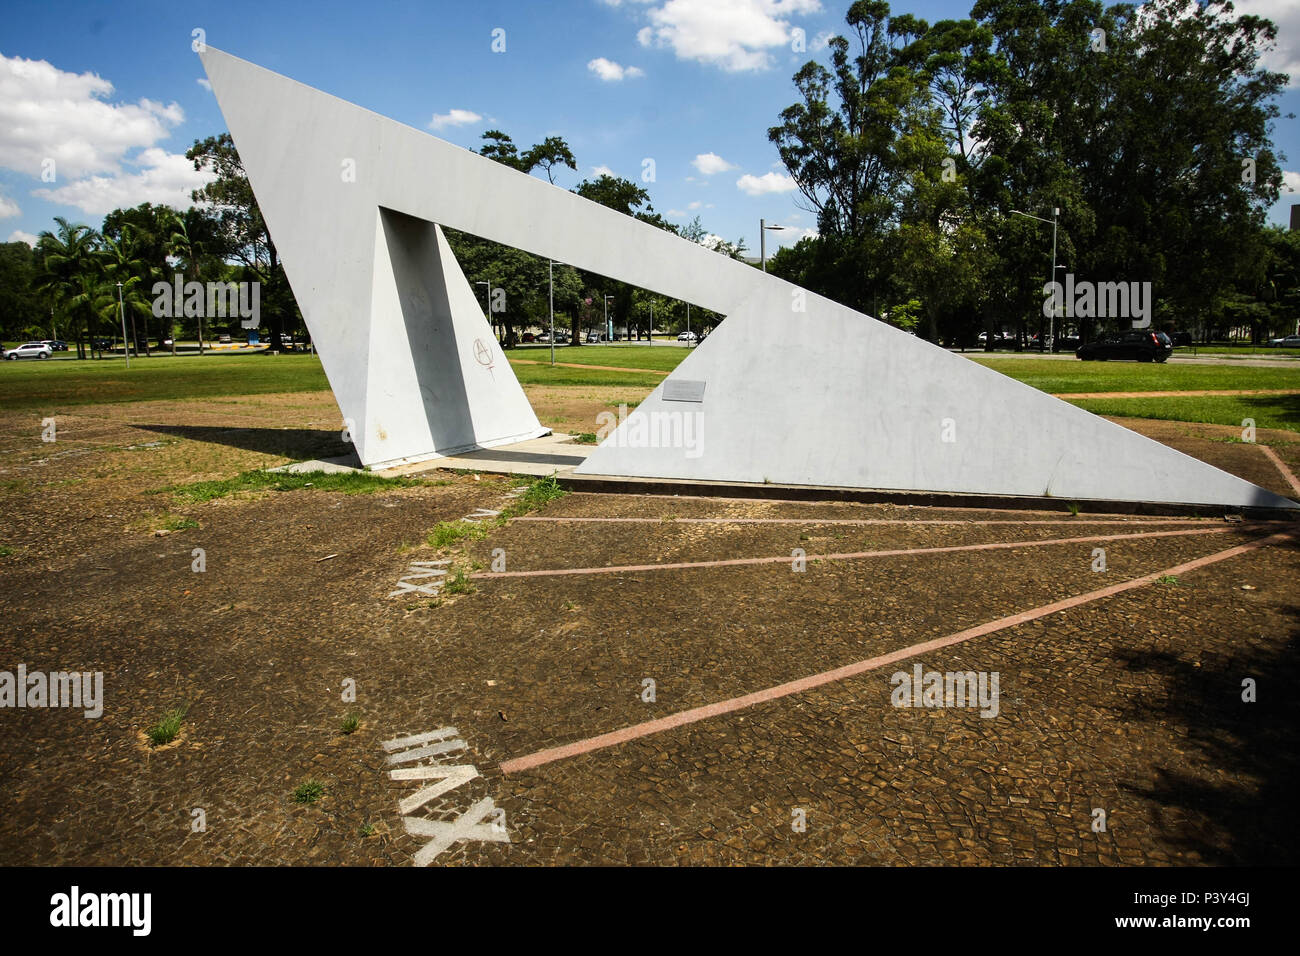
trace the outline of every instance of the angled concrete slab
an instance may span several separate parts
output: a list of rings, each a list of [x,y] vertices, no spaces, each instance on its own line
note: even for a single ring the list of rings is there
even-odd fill
[[[790,290],[768,282],[737,309],[576,469],[579,475],[623,476],[1110,501],[1140,501],[1264,508],[1295,508],[1291,501],[957,355],[820,297],[792,298]]]
[[[576,471],[583,474],[1099,500],[1291,508],[1297,504],[789,283],[532,177],[209,47],[201,57],[345,418],[352,420],[359,459],[368,466],[399,464],[524,439],[543,433],[495,342],[438,225],[454,228],[720,312],[729,317]]]

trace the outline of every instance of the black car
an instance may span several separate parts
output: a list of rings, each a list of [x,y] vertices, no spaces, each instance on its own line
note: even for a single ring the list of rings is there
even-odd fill
[[[52,351],[68,351],[68,345],[66,342],[59,340],[43,340],[45,344],[49,345]]]
[[[1127,331],[1109,336],[1083,345],[1076,350],[1075,355],[1082,360],[1135,360],[1141,362],[1165,362],[1173,350],[1172,342],[1165,333],[1145,329]]]

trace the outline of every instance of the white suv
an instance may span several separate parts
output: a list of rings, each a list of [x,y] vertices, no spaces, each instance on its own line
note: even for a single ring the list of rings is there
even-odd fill
[[[31,358],[48,359],[51,355],[51,347],[43,342],[29,342],[4,352],[5,358],[9,360],[16,360],[20,358]]]

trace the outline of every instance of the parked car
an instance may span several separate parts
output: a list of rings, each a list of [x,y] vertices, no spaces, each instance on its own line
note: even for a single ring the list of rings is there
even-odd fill
[[[1185,346],[1189,347],[1193,345],[1193,338],[1191,333],[1186,331],[1177,331],[1170,334],[1172,345],[1176,347]]]
[[[107,338],[100,337],[92,339],[91,346],[93,350],[100,351],[108,350],[114,347],[113,342]]]
[[[1080,344],[1079,335],[1066,335],[1058,336],[1053,345],[1053,350],[1058,352],[1063,351],[1072,352],[1078,349]]]
[[[68,351],[68,345],[66,342],[59,340],[43,340],[43,343],[49,346],[52,351]]]
[[[693,331],[683,331],[677,337],[678,342],[686,342],[693,343],[697,341],[698,337]]]
[[[1132,330],[1108,336],[1081,346],[1076,351],[1076,356],[1082,360],[1094,360],[1125,359],[1143,362],[1165,362],[1173,350],[1172,342],[1166,333],[1148,330]]]
[[[528,332],[524,332],[521,337],[521,342],[526,343],[532,343],[538,340],[534,333]]]
[[[6,351],[4,355],[7,360],[16,360],[22,358],[28,358],[49,359],[52,353],[50,346],[43,342],[28,342]]]
[[[1300,335],[1289,335],[1284,337],[1269,340],[1267,344],[1270,347],[1295,348],[1300,348]]]
[[[1005,334],[1001,332],[994,332],[992,339],[992,348],[1013,348],[1016,344],[1016,337],[1012,334]],[[981,332],[977,337],[977,342],[980,347],[984,347],[988,342],[988,332]]]

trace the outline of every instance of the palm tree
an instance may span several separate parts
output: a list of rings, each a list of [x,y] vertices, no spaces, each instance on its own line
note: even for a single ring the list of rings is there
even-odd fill
[[[46,292],[63,315],[65,328],[74,332],[79,358],[85,358],[83,332],[93,313],[87,294],[86,283],[97,275],[96,249],[101,238],[90,226],[69,223],[64,217],[56,217],[57,234],[45,231],[40,234],[36,247],[39,266],[36,288]]]
[[[134,230],[129,224],[121,228],[120,239],[103,238],[97,257],[102,281],[110,291],[115,291],[120,282],[122,304],[131,314],[133,330],[135,316],[140,315],[143,324],[146,356],[150,356],[148,318],[152,314],[151,303],[144,295],[145,283],[159,272],[157,268],[144,261],[138,253]],[[118,308],[117,296],[110,294],[111,309],[102,295],[98,299],[97,314],[106,317]]]
[[[167,243],[170,256],[178,260],[182,273],[194,281],[202,281],[200,277],[201,261],[207,253],[205,242],[200,240],[191,226],[193,210],[182,216],[169,209],[168,225],[169,231]],[[203,317],[200,311],[198,318],[199,355],[203,355]],[[173,336],[173,354],[175,351],[175,336]]]

